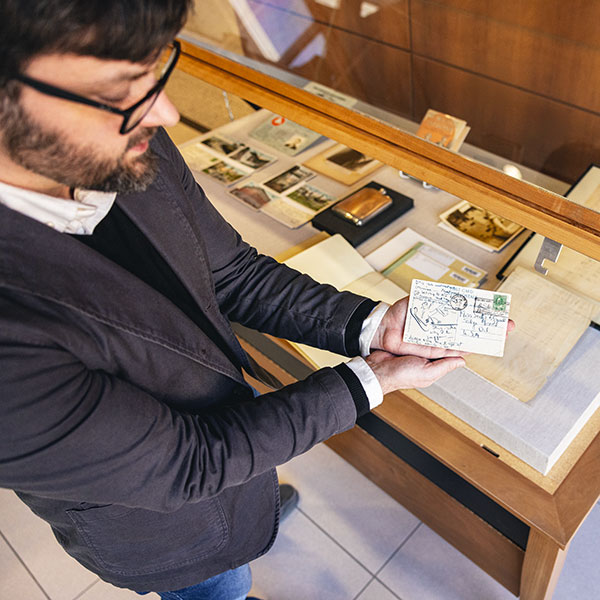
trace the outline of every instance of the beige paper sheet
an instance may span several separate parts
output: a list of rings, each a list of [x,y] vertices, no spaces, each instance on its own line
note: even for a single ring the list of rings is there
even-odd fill
[[[560,285],[596,302],[596,313],[593,320],[600,324],[600,261],[593,259],[564,246],[556,262],[546,260],[543,266],[548,270],[546,278]],[[507,269],[506,274],[511,273],[518,265],[532,269],[541,248],[544,237],[537,233],[519,253]]]
[[[521,401],[526,402],[533,398],[579,339],[588,326],[597,309],[594,303],[559,286],[542,276],[518,266],[498,289],[512,294],[510,317],[516,324],[515,330],[509,334],[503,358],[472,355],[467,358],[467,367]]]
[[[309,275],[318,282],[330,284],[340,290],[346,290],[369,297],[377,301],[384,301],[391,304],[408,294],[404,290],[373,269],[359,253],[341,235],[335,234],[286,259],[285,264]],[[349,359],[331,352],[315,348],[302,344],[289,342],[293,347],[316,368],[336,365]]]

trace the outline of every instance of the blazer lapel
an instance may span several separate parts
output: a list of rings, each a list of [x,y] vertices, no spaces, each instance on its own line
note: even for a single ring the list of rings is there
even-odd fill
[[[70,307],[109,325],[120,328],[140,337],[186,356],[237,381],[243,381],[241,374],[206,335],[183,313],[161,294],[119,266],[66,234],[57,232],[47,226],[0,205],[0,283]],[[198,274],[196,280],[203,281],[204,277]]]
[[[151,188],[158,187],[158,193],[149,191],[139,194],[133,194],[117,199],[121,207],[147,237],[183,283],[206,317],[220,333],[224,341],[240,359],[244,367],[252,374],[253,370],[248,361],[248,357],[237,340],[229,322],[223,315],[215,303],[214,286],[205,249],[173,195],[173,191],[165,188],[164,183],[159,178]]]

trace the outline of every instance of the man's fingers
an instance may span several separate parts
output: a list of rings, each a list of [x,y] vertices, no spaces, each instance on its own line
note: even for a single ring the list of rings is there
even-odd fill
[[[452,370],[466,365],[463,357],[446,357],[435,360],[414,356],[406,356],[396,357],[383,352],[373,352],[366,360],[378,379],[384,394],[401,389],[427,387]]]
[[[427,387],[448,373],[457,368],[464,367],[466,363],[463,357],[458,356],[452,357],[442,358],[438,360],[431,361],[423,368],[424,383],[418,387]]]
[[[417,344],[403,343],[400,349],[400,355],[411,355],[433,360],[449,357],[458,357],[467,355],[467,352],[456,350],[425,346]]]

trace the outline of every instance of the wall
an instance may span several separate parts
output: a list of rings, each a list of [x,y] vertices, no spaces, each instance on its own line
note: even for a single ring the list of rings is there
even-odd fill
[[[418,122],[429,107],[466,119],[473,128],[466,141],[571,183],[600,155],[600,37],[595,29],[600,21],[600,3],[583,0],[438,0],[247,0],[247,4],[277,52],[271,63]],[[245,54],[264,61],[264,54],[248,32],[246,17],[238,10],[237,15]]]

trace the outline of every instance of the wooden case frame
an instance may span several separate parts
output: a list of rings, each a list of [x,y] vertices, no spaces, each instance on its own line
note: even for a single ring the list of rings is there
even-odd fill
[[[565,471],[557,483],[518,469],[500,460],[482,443],[445,419],[424,407],[418,392],[396,392],[376,411],[375,416],[504,509],[529,528],[525,548],[515,544],[389,449],[382,441],[359,426],[329,441],[331,447],[512,592],[525,600],[550,600],[571,539],[600,496],[600,436],[594,435],[597,429],[587,428],[587,448]],[[182,54],[178,68],[219,88],[237,95],[414,176],[600,261],[600,214],[571,202],[560,196],[428,143],[382,122],[333,103],[182,38]],[[242,346],[262,365],[287,384],[296,378],[275,363],[261,345],[250,343],[241,335]],[[270,340],[269,344],[282,345],[278,340]],[[260,382],[252,381],[256,388],[262,389]]]

